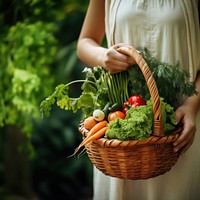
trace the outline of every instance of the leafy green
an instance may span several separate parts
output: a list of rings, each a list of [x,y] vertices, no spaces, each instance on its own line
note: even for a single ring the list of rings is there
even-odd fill
[[[93,69],[89,68],[85,68],[82,72],[86,73],[86,79],[82,80],[78,80],[72,81],[66,84],[61,84],[56,87],[54,93],[49,96],[49,97],[42,101],[40,106],[40,110],[42,114],[42,117],[46,117],[50,116],[51,106],[55,104],[61,108],[62,109],[69,110],[73,110],[71,111],[76,112],[80,109],[82,109],[82,111],[86,116],[91,114],[95,108],[95,107],[100,106],[101,106],[102,101],[106,102],[105,101],[104,96],[104,88],[102,84],[97,77],[96,73],[97,74],[101,73],[102,72],[98,70],[98,66]],[[70,85],[74,84],[82,82],[81,90],[82,88],[82,93],[79,97],[75,98],[74,97],[70,97],[69,90]]]
[[[139,106],[135,108],[131,108],[127,111],[126,118],[123,120],[119,118],[116,119],[112,121],[108,124],[108,129],[105,135],[106,138],[115,138],[121,140],[135,140],[133,139],[141,140],[149,137],[152,135],[153,121],[153,115],[152,102],[150,99],[145,106]],[[171,131],[174,130],[177,123],[176,122],[173,108],[162,99],[161,98],[162,110],[162,121],[163,125],[164,133],[167,134]]]
[[[163,98],[160,98],[162,110],[162,120],[163,130],[166,135],[170,133],[170,132],[174,130],[177,124],[175,117],[175,115],[174,108],[172,106],[165,102]]]
[[[62,84],[57,86],[54,93],[41,103],[41,111],[44,116],[50,115],[51,106],[56,103],[61,109],[70,110],[77,112],[80,108],[85,115],[85,117],[91,115],[94,110],[98,108],[103,110],[108,103],[112,105],[118,105],[120,110],[125,102],[131,95],[139,95],[147,100],[147,105],[129,109],[126,114],[126,118],[123,120],[119,118],[110,122],[108,125],[108,129],[105,135],[106,138],[116,138],[122,140],[132,140],[136,139],[141,140],[149,137],[152,135],[153,123],[153,112],[152,103],[148,88],[142,73],[137,65],[132,67],[127,71],[115,74],[111,74],[101,67],[86,68],[82,71],[85,73],[85,79],[73,81],[67,84]],[[193,82],[189,82],[189,76],[185,71],[180,69],[178,64],[174,66],[158,61],[145,52],[142,52],[145,59],[149,66],[157,85],[160,97],[162,112],[162,122],[163,130],[166,135],[171,133],[176,127],[177,123],[175,119],[175,113],[174,109],[181,98],[195,94],[195,87]],[[78,82],[83,82],[81,88],[83,93],[77,98],[69,97],[69,86]]]
[[[129,109],[127,113],[126,118],[123,120],[119,118],[110,122],[108,125],[108,129],[106,132],[105,137],[108,138],[116,138],[120,140],[125,140],[140,139],[144,139],[150,136],[152,132],[152,110],[150,106],[140,106],[138,107]]]
[[[128,90],[128,85],[129,81],[127,72],[123,72],[116,74],[111,74],[107,71],[101,67],[98,66],[93,68],[87,68],[89,67],[84,68],[83,73],[85,73],[85,80],[76,80],[66,84],[61,84],[55,88],[55,91],[47,98],[41,102],[40,110],[43,117],[47,117],[50,115],[51,107],[54,103],[62,109],[69,110],[76,112],[81,109],[85,117],[91,115],[94,110],[98,108],[102,110],[109,101],[112,105],[117,104],[121,109],[124,102],[128,99],[129,95]],[[69,90],[69,86],[76,83],[81,82],[83,83],[81,87],[83,93],[77,98],[70,97]]]
[[[140,51],[142,55],[149,67],[156,82],[160,97],[163,97],[167,103],[168,103],[174,107],[176,107],[180,105],[182,99],[186,97],[194,95],[196,93],[195,88],[194,82],[189,81],[189,75],[186,71],[181,69],[179,63],[172,65],[165,62],[158,61],[158,60],[151,56],[147,50],[145,49],[144,49]],[[147,100],[151,97],[150,96],[148,88],[142,73],[138,66],[134,65],[133,67],[129,68],[128,72],[130,77],[132,92],[133,94],[140,95]]]

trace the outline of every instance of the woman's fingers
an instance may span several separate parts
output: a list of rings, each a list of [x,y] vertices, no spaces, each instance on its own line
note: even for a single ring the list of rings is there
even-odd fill
[[[104,61],[106,69],[110,71],[112,73],[120,71],[128,70],[127,69],[129,66],[128,60],[127,56],[120,53],[114,50],[110,50],[109,52],[108,50],[105,56],[105,61]]]
[[[190,147],[193,143],[194,139],[194,135],[191,140],[184,146],[182,146],[184,147],[180,149],[180,155],[183,155]]]
[[[129,66],[135,64],[135,60],[129,56],[126,55],[118,52],[117,50],[119,47],[126,46],[128,47],[129,46],[121,43],[116,45],[115,45],[110,48],[105,52],[104,59],[104,64],[105,68],[111,72],[112,73],[118,73],[118,72],[127,70]]]
[[[179,138],[173,143],[174,147],[174,151],[176,152],[180,151],[180,154],[184,154],[189,148],[192,144],[193,143],[195,134],[195,130],[191,129],[186,130],[184,129]]]
[[[183,130],[179,138],[173,143],[174,149],[175,152],[180,151],[180,154],[184,154],[190,147],[192,144],[193,143],[196,130],[196,127],[195,118],[187,108],[181,107],[176,111],[176,118],[177,122],[183,121]]]

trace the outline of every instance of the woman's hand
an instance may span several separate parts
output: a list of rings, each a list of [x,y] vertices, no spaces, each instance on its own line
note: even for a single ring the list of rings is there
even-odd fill
[[[183,123],[183,130],[179,138],[173,143],[175,152],[180,151],[180,154],[184,154],[190,147],[192,144],[194,140],[196,129],[196,117],[200,108],[200,71],[198,71],[197,74],[195,81],[196,88],[197,94],[187,98],[182,106],[179,107],[176,111],[176,119],[178,123],[181,122]]]
[[[195,112],[191,109],[191,105],[181,105],[176,111],[176,119],[178,123],[182,121],[183,125],[183,130],[179,138],[173,143],[174,149],[175,152],[180,151],[181,156],[182,155],[189,149],[192,144],[194,140],[196,129],[196,116]]]
[[[117,50],[118,48],[123,46],[124,47],[131,47],[125,44],[121,43],[119,44],[117,44],[111,47],[105,51],[103,61],[104,68],[111,72],[112,74],[127,70],[128,68],[136,63],[134,59],[131,57],[124,54],[118,52]]]

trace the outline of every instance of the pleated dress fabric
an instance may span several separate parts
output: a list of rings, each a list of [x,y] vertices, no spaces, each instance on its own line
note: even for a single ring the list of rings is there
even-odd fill
[[[173,64],[179,62],[181,67],[190,73],[191,80],[194,80],[196,73],[200,68],[200,35],[197,4],[199,0],[110,0],[105,0],[105,19],[108,47],[118,43],[125,43],[133,46],[136,48],[142,48],[146,47],[153,56],[160,60]],[[163,175],[145,180],[129,180],[114,178],[105,175],[94,167],[94,195],[93,200],[200,200],[200,112],[197,117],[197,130],[194,142],[190,149],[182,156],[178,160],[171,170]]]

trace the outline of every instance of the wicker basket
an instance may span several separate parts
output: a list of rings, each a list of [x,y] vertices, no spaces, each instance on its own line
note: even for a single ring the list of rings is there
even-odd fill
[[[122,47],[118,49],[118,51],[134,58],[135,59],[143,74],[150,92],[152,100],[154,119],[153,133],[151,137],[144,140],[138,140],[122,141],[115,139],[110,139],[102,138],[85,146],[86,151],[91,161],[96,167],[98,169],[106,175],[119,178],[136,180],[141,179],[146,179],[158,176],[165,173],[171,169],[171,168],[176,162],[180,154],[174,152],[173,149],[172,142],[178,138],[182,128],[179,128],[168,136],[163,135],[161,109],[160,99],[155,81],[147,64],[143,58],[138,51],[133,48]],[[80,123],[79,130],[84,136],[88,131],[83,127],[83,123]]]

